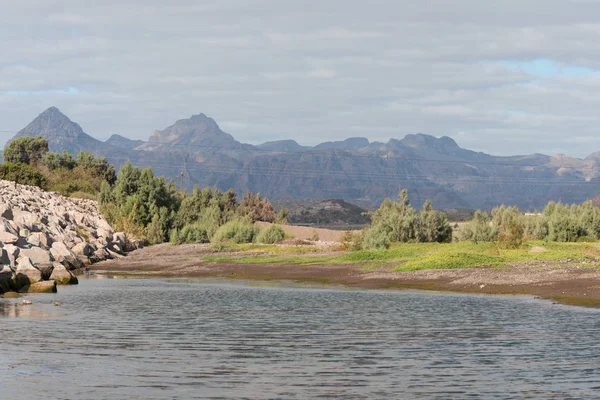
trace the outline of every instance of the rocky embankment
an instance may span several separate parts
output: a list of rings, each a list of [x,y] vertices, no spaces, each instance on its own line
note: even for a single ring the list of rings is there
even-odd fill
[[[144,245],[139,241],[129,241],[124,233],[115,233],[99,211],[96,202],[89,200],[67,198],[56,193],[46,192],[36,187],[17,185],[11,182],[0,180],[0,293],[15,291],[24,292],[55,292],[57,285],[77,284],[77,274],[85,270],[89,264],[109,259],[118,258]]]

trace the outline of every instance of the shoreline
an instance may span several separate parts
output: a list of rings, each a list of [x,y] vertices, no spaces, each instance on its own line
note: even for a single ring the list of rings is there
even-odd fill
[[[444,292],[501,295],[523,295],[541,298],[564,304],[591,307],[600,307],[600,272],[583,261],[571,260],[551,262],[546,261],[515,263],[508,268],[478,267],[451,269],[430,269],[407,272],[391,272],[394,262],[374,269],[368,269],[368,263],[298,264],[272,263],[241,263],[212,261],[203,259],[209,255],[222,254],[208,245],[186,245],[174,246],[166,244],[137,250],[127,257],[95,264],[90,267],[91,271],[130,276],[198,278],[210,277],[264,281],[290,281],[331,285],[341,285],[351,288],[378,289],[411,289]],[[240,252],[226,252],[230,255]]]

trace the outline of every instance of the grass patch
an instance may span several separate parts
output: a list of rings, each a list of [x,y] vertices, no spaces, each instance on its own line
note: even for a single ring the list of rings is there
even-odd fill
[[[410,271],[428,269],[442,269],[465,268],[482,266],[501,267],[508,267],[511,263],[543,261],[583,260],[591,261],[590,266],[595,267],[600,259],[600,250],[597,243],[549,243],[541,242],[528,242],[519,249],[509,250],[499,249],[495,243],[479,243],[465,242],[444,244],[436,243],[421,243],[395,244],[390,249],[343,252],[338,255],[325,255],[319,254],[321,250],[312,247],[294,246],[285,247],[270,245],[246,244],[226,244],[223,249],[232,252],[226,255],[205,256],[204,260],[217,263],[304,265],[327,264],[364,264],[362,268],[366,272],[395,262],[399,263],[394,271]],[[532,247],[544,247],[543,252],[532,252]]]
[[[483,254],[445,251],[441,251],[425,255],[401,264],[394,269],[394,271],[411,271],[429,269],[448,269],[465,268],[481,266],[487,266],[502,267],[507,266],[502,262],[502,257]]]

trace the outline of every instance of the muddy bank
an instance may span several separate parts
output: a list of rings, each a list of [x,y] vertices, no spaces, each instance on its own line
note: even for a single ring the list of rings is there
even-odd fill
[[[600,272],[584,262],[539,262],[515,263],[509,268],[489,268],[485,267],[443,270],[427,270],[408,272],[392,272],[397,262],[372,270],[365,270],[365,264],[296,265],[290,264],[243,264],[227,262],[218,263],[204,260],[207,255],[222,254],[208,245],[191,245],[173,246],[167,244],[138,250],[125,258],[107,261],[94,265],[89,269],[142,276],[193,277],[221,277],[266,280],[290,280],[330,284],[338,284],[354,287],[377,289],[394,288],[404,288],[473,293],[534,295],[567,304],[600,307]]]

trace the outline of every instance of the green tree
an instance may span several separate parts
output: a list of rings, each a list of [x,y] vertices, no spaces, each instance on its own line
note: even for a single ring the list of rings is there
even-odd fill
[[[32,165],[38,164],[49,150],[48,145],[48,141],[40,136],[34,137],[19,137],[9,142],[6,146],[3,152],[3,158],[4,162],[17,163],[22,163]]]

